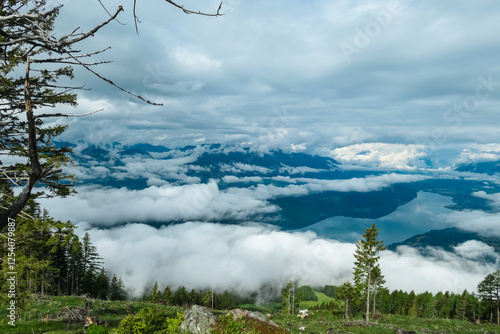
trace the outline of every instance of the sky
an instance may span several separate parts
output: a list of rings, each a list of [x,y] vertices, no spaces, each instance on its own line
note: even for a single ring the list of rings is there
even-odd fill
[[[187,15],[161,1],[152,5],[138,3],[139,36],[135,32],[132,16],[132,2],[102,1],[112,12],[120,3],[126,10],[118,16],[124,25],[114,22],[86,42],[85,50],[95,50],[111,46],[99,59],[112,60],[112,64],[100,66],[99,72],[123,87],[163,106],[150,106],[85,73],[78,77],[92,92],[82,92],[78,112],[105,109],[92,117],[70,119],[66,139],[81,139],[97,143],[118,141],[128,143],[145,141],[170,147],[205,142],[246,143],[262,150],[273,148],[308,150],[314,152],[369,142],[423,145],[432,150],[447,146],[499,143],[496,108],[500,94],[500,66],[497,55],[500,50],[498,3],[493,1],[468,2],[400,1],[272,1],[233,0],[224,2],[222,11],[225,15],[217,18]],[[108,17],[97,1],[70,1],[65,2],[57,28],[62,32],[77,27],[88,29]],[[185,6],[212,13],[218,6],[217,1],[191,1]]]
[[[239,0],[223,1],[222,18],[187,15],[162,1],[137,4],[139,34],[135,33],[131,2],[101,1],[112,12],[121,4],[126,11],[80,47],[86,52],[112,47],[95,60],[113,60],[111,64],[100,65],[97,71],[123,88],[164,106],[151,106],[120,91],[81,69],[73,81],[93,90],[81,92],[78,107],[57,112],[83,113],[104,109],[88,117],[52,120],[70,126],[59,139],[101,145],[120,142],[126,145],[143,142],[170,147],[214,143],[245,145],[260,153],[278,149],[330,156],[347,166],[411,171],[426,167],[429,159],[437,169],[459,162],[499,159],[500,153],[500,134],[498,130],[500,89],[500,21],[498,15],[500,4],[496,1],[457,2],[453,1],[357,1],[337,0],[285,1]],[[275,189],[262,187],[250,195],[244,189],[237,193],[220,192],[213,183],[201,184],[194,180],[186,186],[171,187],[152,177],[150,187],[142,191],[79,189],[79,194],[66,202],[50,201],[50,213],[73,219],[85,231],[89,231],[111,271],[123,275],[124,281],[136,295],[158,278],[162,284],[220,287],[253,288],[268,280],[283,282],[297,276],[305,283],[340,284],[351,276],[353,244],[322,238],[310,231],[285,232],[250,221],[246,227],[203,223],[195,213],[186,218],[192,222],[157,229],[141,224],[114,226],[125,215],[139,215],[140,209],[155,203],[147,216],[186,214],[175,210],[197,193],[208,194],[211,200],[202,207],[216,217],[232,206],[240,209],[239,213],[274,210],[265,203]],[[447,254],[435,249],[431,258],[423,258],[409,249],[384,253],[381,259],[389,287],[417,291],[474,290],[479,280],[496,267],[475,263],[471,249],[492,252],[485,244],[468,243]],[[86,31],[109,17],[97,1],[65,1],[55,28],[60,35],[79,27]],[[486,231],[497,221],[480,212],[442,214],[453,225],[472,220]],[[350,180],[344,184],[311,184],[317,187],[350,187],[394,183],[390,179]],[[179,2],[192,9],[213,13],[218,7],[218,1]],[[127,164],[128,173],[143,173],[166,168],[150,164]],[[112,227],[104,229],[87,224],[97,214]],[[477,193],[493,201],[500,202],[496,194]],[[207,273],[200,282],[198,267]],[[291,185],[286,191],[304,191]],[[308,269],[300,269],[308,260],[312,261]],[[104,171],[96,166],[92,172]]]

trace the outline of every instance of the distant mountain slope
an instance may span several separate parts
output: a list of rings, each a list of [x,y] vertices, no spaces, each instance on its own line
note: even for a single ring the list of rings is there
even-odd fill
[[[500,161],[489,161],[485,162],[480,162],[465,164],[460,165],[455,168],[455,170],[463,172],[469,172],[485,174],[489,175],[493,175],[497,173],[500,173]]]
[[[371,192],[325,192],[298,197],[281,197],[274,200],[272,202],[282,208],[280,226],[287,228],[293,229],[311,225],[330,217],[338,216],[376,219],[392,213],[400,206],[409,202],[417,197],[417,193],[412,185],[400,184],[393,187]]]
[[[409,246],[417,249],[422,250],[426,247],[439,247],[447,251],[453,251],[454,247],[467,241],[474,240],[480,241],[490,246],[494,247],[496,252],[500,254],[500,239],[492,237],[488,237],[482,236],[477,233],[464,230],[452,227],[453,228],[449,228],[438,230],[433,230],[423,234],[417,235],[398,243],[394,243],[388,246],[388,249],[394,251],[399,246]]]
[[[376,219],[388,215],[416,198],[419,192],[430,192],[451,198],[453,203],[446,208],[453,210],[479,210],[490,213],[500,212],[489,200],[475,195],[479,191],[490,193],[500,192],[500,183],[493,180],[500,170],[500,162],[486,162],[456,166],[450,174],[434,173],[430,170],[394,170],[358,168],[347,168],[333,158],[300,152],[277,150],[264,153],[256,153],[249,148],[224,146],[220,144],[204,144],[179,148],[173,148],[145,143],[126,145],[116,142],[109,145],[94,145],[80,142],[76,145],[66,143],[59,143],[75,147],[73,158],[77,165],[75,175],[80,175],[76,185],[93,185],[128,190],[141,190],[151,187],[181,187],[194,184],[207,184],[213,180],[217,183],[217,190],[224,194],[230,193],[237,194],[241,191],[247,198],[254,196],[265,205],[272,205],[278,208],[256,216],[245,215],[238,219],[215,217],[212,221],[236,224],[249,220],[274,224],[286,229],[298,229],[312,225],[329,218],[338,216],[356,218]],[[420,180],[400,183],[390,180],[404,180],[407,175],[418,175]],[[472,178],[457,172],[467,172],[484,173],[484,180],[477,174]],[[430,240],[436,239],[437,246],[442,246],[444,241],[434,235]],[[470,237],[460,239],[457,235],[456,240],[449,244],[455,244]],[[345,190],[331,184],[347,184]],[[178,223],[171,221],[162,221],[161,224]],[[328,181],[334,181],[327,186]]]
[[[141,151],[150,152],[162,153],[171,151],[170,150],[170,149],[164,146],[158,145],[153,145],[146,143],[141,143],[133,145],[124,147],[124,149],[136,149]]]

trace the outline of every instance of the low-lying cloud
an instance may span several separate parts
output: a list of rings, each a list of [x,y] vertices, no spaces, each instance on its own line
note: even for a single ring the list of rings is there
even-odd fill
[[[88,231],[102,258],[108,271],[121,277],[132,296],[139,296],[157,280],[163,289],[167,284],[173,287],[184,286],[190,289],[202,289],[207,288],[222,291],[227,289],[242,292],[256,291],[264,285],[270,284],[279,287],[291,279],[305,285],[318,286],[327,284],[338,285],[352,279],[354,244],[319,238],[314,232],[284,232],[267,225],[256,224],[240,225],[227,225],[192,222],[156,228],[141,224],[131,224],[106,230],[91,228],[82,223],[79,232]],[[395,252],[386,251],[382,253],[380,263],[389,288],[420,292],[427,291],[436,292],[446,290],[460,292],[466,289],[472,292],[483,277],[495,269],[495,264],[480,264],[472,254],[478,254],[485,249],[485,244],[469,243],[453,253],[431,248],[430,257],[425,257],[410,247],[401,247]],[[469,253],[466,257],[462,256],[465,248]]]
[[[205,221],[221,221],[225,220],[246,221],[254,217],[278,213],[281,209],[269,201],[281,196],[298,196],[327,191],[350,192],[366,192],[379,190],[397,183],[415,182],[427,178],[420,175],[405,175],[392,173],[376,176],[337,180],[325,180],[306,178],[296,178],[299,183],[280,187],[270,184],[259,184],[245,188],[232,187],[225,189],[220,189],[216,180],[211,180],[207,183],[200,183],[180,185],[163,184],[161,179],[152,177],[148,181],[149,187],[141,190],[132,190],[124,188],[107,188],[91,186],[77,187],[77,195],[61,199],[40,200],[42,204],[52,214],[60,219],[71,220],[76,223],[84,221],[93,224],[109,226],[122,223],[133,222]],[[261,177],[238,178],[233,176],[225,176],[222,180],[226,182],[261,182]]]

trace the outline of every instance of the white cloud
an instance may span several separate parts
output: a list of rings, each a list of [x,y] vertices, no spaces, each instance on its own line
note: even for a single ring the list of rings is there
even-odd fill
[[[424,180],[427,176],[399,174],[394,173],[360,178],[329,180],[306,178],[297,178],[293,181],[286,178],[276,179],[291,183],[283,187],[279,187],[273,184],[262,184],[262,177],[239,177],[227,175],[221,179],[225,182],[255,182],[259,184],[244,188],[232,187],[220,190],[215,179],[201,185],[199,177],[186,177],[183,173],[171,175],[172,178],[182,180],[184,185],[171,185],[153,173],[142,173],[148,178],[147,182],[150,187],[140,190],[132,190],[124,188],[104,188],[96,186],[84,186],[76,187],[77,195],[65,198],[42,199],[40,203],[59,219],[70,220],[74,222],[85,221],[92,224],[111,226],[117,224],[129,222],[162,222],[198,220],[203,221],[221,221],[229,219],[237,221],[247,221],[253,217],[269,215],[265,221],[273,221],[280,209],[268,201],[278,197],[289,196],[303,196],[308,194],[328,191],[351,192],[349,191],[362,192],[377,191],[397,183],[406,183]],[[132,174],[125,173],[119,174],[123,177],[134,175],[141,175],[140,171],[147,167],[139,164],[127,165],[128,170],[135,169]]]
[[[352,164],[376,168],[403,170],[415,170],[424,164],[419,159],[427,155],[424,151],[425,147],[420,145],[388,144],[386,143],[362,143],[339,148],[336,148],[331,151],[331,157],[345,164]]]
[[[497,269],[495,264],[483,264],[475,259],[470,259],[470,257],[460,257],[461,254],[451,253],[436,249],[428,248],[429,256],[422,256],[418,250],[404,246],[399,246],[397,252],[392,252],[386,251],[381,255],[380,264],[386,279],[387,285],[391,289],[400,289],[406,291],[414,291],[418,293],[427,291],[435,293],[442,291],[447,291],[459,293],[466,289],[470,292],[475,290],[479,282],[488,274]]]
[[[466,259],[474,261],[480,261],[486,259],[484,258],[489,258],[495,260],[494,262],[499,263],[500,259],[500,254],[496,253],[494,247],[488,245],[482,242],[475,240],[471,240],[466,242],[465,242],[454,247],[455,252],[460,256]]]
[[[334,191],[347,192],[353,191],[360,192],[365,192],[376,191],[390,186],[397,183],[408,183],[415,182],[427,179],[428,176],[391,173],[389,174],[385,174],[378,176],[368,176],[364,178],[358,178],[334,180],[326,180],[306,178],[296,178],[295,180],[299,182],[306,182],[305,187],[312,192]]]
[[[500,214],[496,213],[488,213],[480,211],[453,211],[448,214],[442,216],[443,221],[450,225],[454,226],[467,231],[475,232],[488,237],[500,237]]]
[[[220,164],[220,170],[223,172],[232,173],[234,174],[252,172],[256,172],[260,174],[267,174],[272,172],[272,170],[268,168],[260,166],[252,165],[241,163],[235,163],[231,164]]]
[[[500,148],[496,147],[499,145],[480,145],[479,147],[482,151],[473,150],[469,149],[465,149],[461,152],[459,157],[456,158],[455,164],[465,164],[470,163],[492,161],[496,161],[500,160]]]
[[[199,289],[236,290],[242,292],[255,291],[265,284],[281,286],[290,280],[296,280],[303,284],[315,286],[330,284],[337,285],[352,279],[355,244],[318,238],[313,232],[283,232],[266,225],[225,225],[205,223],[185,223],[178,225],[164,226],[158,229],[146,225],[132,224],[107,230],[93,229],[87,230],[101,255],[108,270],[122,277],[126,286],[135,296],[139,296],[145,288],[157,280],[162,288],[168,285]],[[380,263],[389,288],[416,292],[449,290],[457,293],[466,288],[473,292],[477,284],[493,267],[463,258],[458,254],[435,251],[435,258],[426,258],[410,248],[402,247],[396,252],[382,252]],[[468,248],[483,249],[482,245],[467,244]]]
[[[499,208],[500,208],[500,193],[497,193],[489,194],[484,191],[476,191],[478,192],[473,192],[472,195],[474,196],[488,200],[494,207]]]
[[[323,171],[327,171],[323,169],[318,169],[304,166],[298,167],[283,166],[279,168],[279,173],[284,174],[298,174],[313,173],[317,173]]]
[[[41,200],[42,205],[50,211],[52,215],[60,219],[71,220],[76,223],[84,221],[94,224],[109,226],[126,222],[162,222],[196,220],[215,220],[232,219],[241,221],[258,214],[268,214],[276,212],[278,208],[265,200],[250,196],[248,191],[220,191],[216,182],[212,180],[206,184],[196,184],[180,186],[154,186],[141,190],[133,190],[109,188],[83,187],[77,187],[78,195],[62,199]]]
[[[220,61],[211,59],[207,55],[193,50],[189,50],[185,48],[177,48],[173,53],[173,57],[182,69],[189,71],[197,72],[201,71],[202,72],[208,71],[220,68],[222,64]]]
[[[239,226],[202,223],[186,223],[181,225],[165,226],[159,229],[144,225],[134,224],[107,230],[89,230],[93,242],[104,259],[106,268],[122,277],[126,286],[137,296],[141,293],[143,288],[156,280],[164,287],[168,284],[175,286],[184,285],[191,288],[235,289],[241,291],[253,291],[259,289],[264,283],[282,284],[291,279],[299,279],[306,284],[337,284],[348,278],[352,260],[353,245],[319,239],[312,233],[290,233],[278,231],[262,225]]]
[[[262,177],[256,176],[246,177],[242,177],[240,178],[235,176],[229,175],[227,175],[222,178],[222,180],[223,182],[228,183],[246,183],[250,182],[255,183],[259,183],[263,182],[263,181]]]

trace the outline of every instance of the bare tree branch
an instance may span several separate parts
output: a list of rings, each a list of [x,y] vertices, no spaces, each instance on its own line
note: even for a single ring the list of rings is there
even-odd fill
[[[61,8],[61,6],[57,6],[50,10],[42,13],[32,14],[16,14],[4,16],[0,16],[0,22],[4,21],[19,20],[23,19],[28,20],[40,20],[41,16],[43,18],[48,16],[52,14],[57,10]]]
[[[187,9],[171,0],[165,0],[165,1],[178,8],[182,10],[184,13],[189,14],[194,14],[208,16],[221,16],[225,14],[220,13],[220,12],[223,2],[221,2],[216,13],[206,13],[199,11],[195,11]]]
[[[108,10],[104,4],[103,4],[101,0],[98,0],[98,1],[103,8],[109,16],[113,16],[112,15]],[[126,25],[127,24],[120,22],[117,18],[116,20],[117,22],[122,25]]]
[[[126,90],[119,86],[109,79],[102,76],[96,72],[91,69],[90,67],[83,63],[79,60],[75,58],[73,58],[73,59],[90,72],[97,76],[99,78],[117,88],[122,91],[143,101],[149,104],[158,106],[162,106],[164,104],[160,103],[156,103],[145,99],[139,95],[137,95],[131,92]]]
[[[112,16],[107,20],[103,22],[97,26],[93,29],[79,37],[68,41],[63,44],[64,45],[71,45],[83,40],[91,36],[92,36],[99,30],[110,22],[114,20],[118,15],[121,11],[124,11],[123,7],[120,5],[114,15]]]
[[[220,3],[216,13],[207,13],[199,11],[195,11],[187,9],[183,6],[178,4],[175,2],[171,0],[164,0],[167,2],[176,7],[180,9],[185,13],[188,14],[192,14],[215,17],[224,15],[224,14],[220,12],[222,7],[223,2]],[[133,7],[133,12],[134,20],[136,31],[137,34],[138,32],[138,23],[140,23],[141,22],[138,17],[136,13],[136,4],[137,0],[134,0]]]
[[[45,114],[41,114],[36,116],[35,118],[39,118],[56,117],[81,117],[90,115],[104,110],[105,109],[101,109],[82,114],[67,114],[63,113]]]

